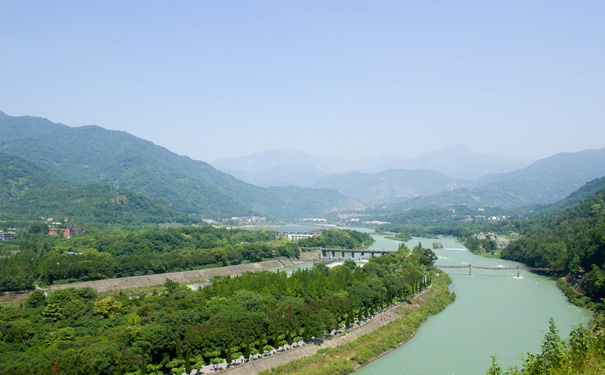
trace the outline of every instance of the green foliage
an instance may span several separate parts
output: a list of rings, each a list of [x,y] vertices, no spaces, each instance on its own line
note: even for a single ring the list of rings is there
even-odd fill
[[[139,225],[147,223],[158,223],[169,222],[192,223],[200,221],[178,212],[161,202],[154,201],[142,195],[123,189],[117,189],[107,184],[94,184],[83,186],[75,186],[21,158],[0,152],[0,219],[38,219],[42,217],[68,218],[71,225],[105,225],[114,224]],[[48,233],[48,225],[41,223],[29,224],[30,234]]]
[[[296,257],[301,253],[296,244],[275,243],[275,232],[259,231],[233,230],[207,227],[186,227],[102,235],[94,234],[85,234],[68,239],[64,239],[53,236],[25,234],[11,241],[20,252],[7,258],[0,258],[0,291],[8,291],[33,290],[35,283],[46,285],[71,282],[181,271],[213,266],[237,265],[244,261],[259,261],[271,257],[273,250],[279,256]]]
[[[37,290],[33,292],[27,297],[27,298],[25,302],[26,307],[32,308],[36,308],[43,307],[45,304],[45,299],[44,292],[40,291],[41,290]]]
[[[455,299],[454,295],[449,293],[447,286],[450,281],[446,274],[442,273],[436,280],[435,287],[429,291],[429,297],[426,304],[413,311],[409,311],[399,318],[392,322],[352,341],[334,348],[321,349],[314,355],[302,359],[296,360],[264,372],[261,374],[322,374],[326,373],[343,374],[351,373],[356,368],[367,363],[382,354],[397,347],[403,342],[407,341],[424,321],[430,316],[439,312]]]
[[[492,365],[487,373],[492,374],[528,375],[550,374],[554,375],[573,374],[601,374],[605,368],[605,334],[598,325],[592,329],[577,326],[573,328],[567,341],[561,340],[555,323],[551,317],[549,324],[549,329],[542,342],[542,349],[540,353],[534,354],[526,353],[521,368],[508,369],[505,371],[501,370],[494,357],[492,357]]]
[[[605,188],[597,193],[584,201],[566,210],[555,216],[548,216],[530,221],[524,224],[524,236],[510,243],[508,247],[502,250],[501,256],[506,259],[510,259],[520,261],[536,267],[547,267],[569,272],[573,275],[581,275],[583,270],[587,271],[582,278],[582,287],[595,297],[605,297],[605,230]]]
[[[401,254],[392,254],[386,257],[372,258],[364,269],[342,265],[331,268],[321,267],[297,271],[289,278],[285,272],[247,273],[237,277],[215,277],[210,285],[196,292],[169,280],[164,286],[167,292],[147,296],[98,295],[91,289],[58,289],[45,299],[37,291],[29,297],[24,308],[0,308],[0,374],[50,373],[56,360],[61,372],[66,374],[162,373],[190,369],[192,357],[198,363],[222,362],[227,359],[252,352],[252,346],[267,349],[294,342],[300,334],[318,337],[345,323],[353,310],[367,312],[378,308],[378,302],[385,298],[397,301],[408,297],[412,284],[416,285],[424,267],[408,262]],[[271,236],[273,234],[235,231],[224,239],[228,242],[239,236]],[[196,231],[188,227],[190,240],[194,240]],[[217,235],[223,232],[205,229],[209,233]],[[180,229],[171,234],[182,233]]]
[[[164,148],[124,132],[112,131],[95,126],[86,126],[75,128],[53,123],[45,119],[32,117],[12,117],[0,112],[0,147],[3,151],[26,159],[49,172],[58,175],[73,184],[84,185],[97,183],[116,184],[123,188],[166,203],[179,212],[215,217],[243,216],[261,213],[277,218],[288,219],[298,218],[302,215],[316,217],[328,212],[334,208],[354,208],[358,205],[336,191],[324,189],[282,188],[266,189],[245,183],[215,169],[207,163],[176,154]]]
[[[302,239],[297,242],[300,247],[319,247],[330,248],[353,249],[359,249],[366,248],[374,242],[373,238],[370,234],[352,230],[333,229],[329,230],[324,229],[321,233],[307,239]]]

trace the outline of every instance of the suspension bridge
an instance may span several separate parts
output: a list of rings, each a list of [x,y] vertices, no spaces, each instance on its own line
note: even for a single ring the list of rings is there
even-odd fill
[[[440,268],[468,268],[469,272],[469,276],[472,276],[472,268],[480,269],[501,270],[512,270],[517,269],[517,277],[520,277],[520,270],[523,269],[529,271],[537,271],[546,272],[557,271],[561,271],[561,269],[546,268],[534,267],[522,267],[519,265],[515,267],[493,266],[484,266],[468,264],[469,265],[442,265],[436,264],[435,267]]]

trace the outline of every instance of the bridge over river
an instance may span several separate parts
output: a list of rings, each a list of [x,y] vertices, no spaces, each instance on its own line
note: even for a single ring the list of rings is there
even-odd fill
[[[482,266],[469,264],[467,265],[440,265],[436,264],[435,267],[442,268],[469,268],[469,277],[473,273],[471,272],[472,268],[482,269],[499,270],[506,270],[517,269],[517,277],[521,276],[520,275],[520,269],[531,271],[539,271],[544,272],[557,271],[561,271],[562,269],[543,268],[535,267],[521,267],[519,264],[517,267],[491,266]]]
[[[367,259],[375,255],[381,256],[382,255],[394,252],[397,252],[392,250],[368,249],[344,249],[324,248],[319,249],[321,258],[326,259],[335,260],[339,259],[340,260],[354,260]],[[306,250],[310,250],[313,248],[305,248],[301,247],[301,249]]]

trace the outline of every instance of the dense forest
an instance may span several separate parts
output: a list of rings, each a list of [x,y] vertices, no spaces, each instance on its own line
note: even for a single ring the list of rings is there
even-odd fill
[[[154,200],[164,202],[177,211],[188,214],[202,215],[207,218],[223,218],[254,215],[280,219],[294,219],[320,216],[336,209],[354,209],[359,207],[358,203],[334,190],[284,187],[266,189],[246,183],[215,169],[207,163],[176,154],[166,149],[122,131],[112,131],[96,126],[71,127],[41,118],[27,116],[13,117],[0,112],[0,149],[9,154],[21,157],[41,168],[74,184],[83,185],[97,183],[118,184],[121,188],[138,193]]]
[[[99,183],[81,186],[71,184],[60,177],[48,172],[21,158],[0,152],[0,220],[23,223],[33,220],[37,220],[41,217],[67,219],[71,225],[103,226],[114,225],[138,225],[174,222],[186,224],[203,222],[199,219],[176,211],[164,203],[124,189],[117,188],[112,185]]]
[[[39,233],[28,233],[6,243],[0,243],[0,253],[5,248],[19,253],[0,259],[0,291],[11,291],[32,290],[36,284],[44,286],[51,284],[183,271],[195,269],[239,264],[243,262],[256,262],[274,256],[296,258],[301,253],[297,244],[275,239],[275,232],[262,230],[256,231],[207,227],[186,227],[115,234],[83,235],[64,239]],[[329,230],[322,233],[328,239],[321,242],[330,247],[363,248],[371,243],[371,236],[353,231]]]
[[[400,252],[373,258],[361,269],[352,260],[330,269],[321,263],[310,269],[296,271],[290,278],[283,272],[267,272],[249,273],[233,278],[217,276],[208,287],[195,291],[168,280],[156,293],[136,295],[99,295],[90,289],[71,289],[57,290],[46,297],[39,290],[30,295],[21,307],[0,307],[0,374],[48,374],[52,372],[66,374],[156,374],[170,372],[181,373],[203,365],[264,352],[297,341],[320,337],[334,329],[350,325],[387,305],[407,298],[430,282],[431,273],[425,274],[432,263],[429,252],[416,248],[407,258],[408,249],[403,248]]]
[[[503,258],[519,261],[532,266],[553,268],[568,272],[577,277],[581,277],[581,284],[583,288],[595,297],[605,297],[605,188],[582,202],[555,215],[548,215],[541,218],[527,221],[522,227],[524,236],[512,242],[501,253]]]

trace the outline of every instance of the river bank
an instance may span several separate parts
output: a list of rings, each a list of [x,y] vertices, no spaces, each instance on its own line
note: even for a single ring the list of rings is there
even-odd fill
[[[52,285],[46,289],[40,289],[50,292],[60,289],[73,288],[78,289],[90,287],[98,292],[106,292],[114,290],[121,290],[151,287],[163,284],[168,279],[181,283],[186,283],[199,282],[209,280],[218,275],[223,276],[236,276],[246,272],[267,271],[288,269],[311,261],[315,261],[319,259],[319,252],[317,251],[302,253],[299,259],[281,258],[261,262],[251,263],[245,263],[237,265],[168,273],[141,276],[96,280],[92,281]],[[25,291],[23,292],[12,292],[0,293],[0,303],[9,303],[26,299],[33,291]]]
[[[269,369],[262,374],[317,374],[321,373],[342,374],[350,373],[362,366],[397,348],[412,338],[418,328],[428,317],[441,311],[454,300],[455,296],[449,293],[448,284],[451,282],[448,275],[440,272],[433,280],[433,286],[426,292],[416,297],[412,303],[396,306],[359,328],[342,337],[338,337],[322,346],[312,348],[303,358],[297,359],[290,355],[275,359],[272,365],[277,367]],[[249,374],[265,370],[260,368],[247,368],[243,367],[228,372],[229,375]]]

